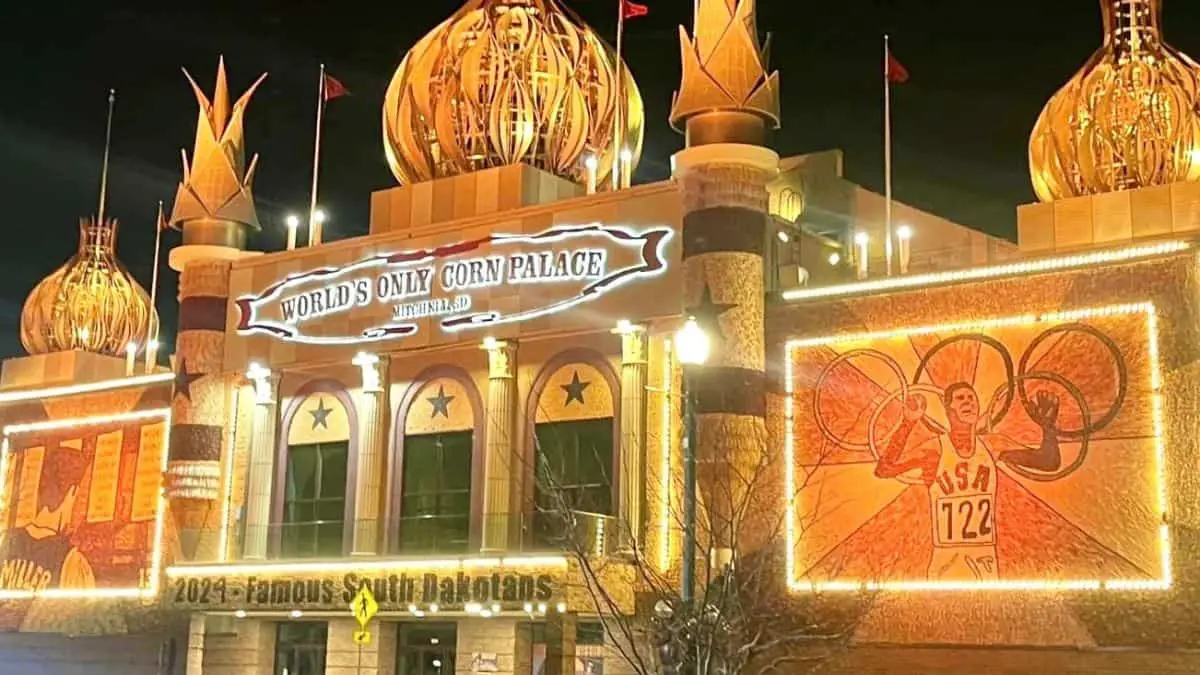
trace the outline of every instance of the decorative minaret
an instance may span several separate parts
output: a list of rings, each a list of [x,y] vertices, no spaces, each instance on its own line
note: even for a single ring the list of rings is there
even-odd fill
[[[699,487],[712,527],[715,565],[728,560],[732,554],[734,517],[745,494],[747,472],[738,468],[757,465],[767,444],[765,424],[764,283],[764,251],[769,210],[767,184],[778,172],[779,156],[764,146],[767,131],[779,127],[778,73],[768,73],[756,29],[754,0],[698,0],[692,37],[681,26],[682,84],[674,98],[671,124],[686,134],[688,148],[674,156],[674,172],[684,194],[683,260],[685,271],[685,314],[695,317],[713,344],[709,360],[692,381],[696,396],[698,437]]]
[[[256,154],[246,166],[243,124],[244,113],[249,100],[266,75],[262,75],[231,107],[224,62],[222,57],[218,65],[215,88],[211,102],[187,71],[183,71],[194,91],[200,110],[194,149],[190,164],[183,150],[183,179],[178,189],[170,220],[171,226],[183,232],[183,245],[171,252],[172,268],[182,270],[182,260],[198,255],[211,258],[195,248],[220,248],[238,251],[245,249],[247,230],[260,231],[251,189],[258,158]]]
[[[267,75],[263,75],[231,107],[223,60],[219,62],[213,99],[209,100],[186,71],[201,109],[191,163],[184,153],[183,174],[170,220],[171,226],[182,231],[182,245],[170,251],[170,267],[180,272],[178,331],[174,366],[177,372],[167,485],[184,560],[219,560],[218,536],[222,507],[218,502],[221,473],[220,462],[229,431],[229,397],[235,383],[232,376],[224,376],[224,333],[232,261],[245,255],[247,231],[260,229],[250,188],[258,156],[245,167],[243,117],[250,96]]]

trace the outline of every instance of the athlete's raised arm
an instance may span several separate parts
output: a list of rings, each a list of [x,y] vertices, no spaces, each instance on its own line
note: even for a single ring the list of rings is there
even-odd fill
[[[934,481],[939,454],[938,444],[923,444],[914,458],[901,462],[900,457],[904,452],[912,431],[925,416],[926,403],[923,397],[913,394],[908,397],[904,404],[903,419],[899,427],[889,440],[888,445],[877,463],[874,472],[878,478],[894,478],[915,469],[920,469],[922,473],[922,480],[928,485]]]
[[[1032,417],[1042,428],[1042,438],[1039,448],[1006,451],[1001,453],[998,459],[1003,462],[1039,471],[1057,471],[1061,466],[1061,455],[1059,445],[1057,428],[1059,409],[1059,399],[1049,392],[1039,391],[1034,395]]]

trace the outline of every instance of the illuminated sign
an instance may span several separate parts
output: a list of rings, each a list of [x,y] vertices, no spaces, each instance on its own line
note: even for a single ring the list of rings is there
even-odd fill
[[[344,611],[363,587],[369,588],[382,612],[411,612],[415,609],[460,610],[472,604],[518,608],[531,604],[553,602],[560,592],[560,584],[549,574],[498,573],[475,575],[460,572],[452,574],[397,572],[348,572],[343,574],[291,576],[278,574],[246,575],[181,575],[170,580],[164,599],[167,604],[178,609],[288,611],[297,609],[315,611]]]
[[[267,334],[288,342],[315,344],[343,344],[404,338],[418,332],[421,320],[433,320],[446,332],[529,321],[593,301],[633,281],[658,275],[666,271],[665,246],[673,233],[669,228],[638,230],[595,224],[586,226],[558,227],[535,234],[494,234],[478,239],[434,247],[374,255],[341,267],[328,267],[292,275],[256,295],[238,298],[239,322],[236,330],[243,334]],[[349,328],[348,314],[358,311],[371,316],[380,315],[379,322],[357,330]],[[510,295],[518,301],[493,302]],[[381,306],[389,309],[382,313],[375,311]]]

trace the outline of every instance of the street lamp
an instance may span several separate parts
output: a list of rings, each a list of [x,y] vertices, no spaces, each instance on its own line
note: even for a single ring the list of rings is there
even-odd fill
[[[697,438],[695,388],[693,380],[696,368],[703,366],[709,357],[710,347],[710,338],[699,325],[694,317],[689,317],[677,334],[675,340],[676,353],[684,369],[682,389],[684,432],[684,534],[681,582],[681,598],[685,606],[690,606],[694,598],[696,534],[696,466]]]
[[[709,356],[710,342],[708,335],[703,331],[694,317],[689,317],[685,324],[678,332],[676,336],[676,350],[680,362],[686,366],[693,366],[704,365]]]

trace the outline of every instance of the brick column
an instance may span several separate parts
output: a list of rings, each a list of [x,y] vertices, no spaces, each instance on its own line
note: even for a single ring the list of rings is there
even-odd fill
[[[513,526],[511,501],[512,467],[516,429],[516,347],[514,343],[488,340],[483,347],[488,353],[489,377],[486,418],[486,441],[482,551],[500,553],[507,551]]]
[[[620,545],[622,550],[631,551],[643,545],[646,461],[648,342],[644,326],[623,326],[617,330],[622,338],[621,391],[620,422],[619,489]]]
[[[220,502],[222,448],[224,444],[224,428],[228,419],[228,404],[233,378],[223,376],[225,328],[231,261],[202,259],[189,262],[181,272],[179,291],[180,300],[175,360],[176,380],[173,400],[168,469],[165,478],[166,490],[179,539],[182,559],[188,561],[216,561],[220,554],[219,533],[222,509]]]
[[[190,616],[185,668],[185,675],[203,675],[203,660],[205,647],[206,627],[206,619],[203,614],[195,613]]]
[[[502,617],[484,618],[467,617],[458,621],[455,674],[472,674],[476,672],[473,668],[473,660],[477,654],[495,655],[497,671],[489,671],[501,675],[524,675],[530,671],[521,649],[528,649],[528,639],[518,639],[521,633],[528,634],[528,626],[517,620]],[[525,664],[523,670],[518,664]]]
[[[275,477],[275,463],[278,439],[278,387],[280,376],[263,368],[255,368],[246,374],[254,384],[255,398],[247,483],[244,529],[243,560],[264,560],[267,556],[272,505],[272,488]]]
[[[765,428],[764,275],[763,257],[768,219],[767,183],[778,171],[778,156],[764,147],[732,143],[692,147],[675,155],[676,177],[682,184],[684,201],[683,259],[685,272],[685,313],[696,318],[711,340],[710,360],[690,378],[696,390],[698,442],[698,485],[711,529],[714,564],[728,560],[739,532],[734,519],[744,505],[748,489],[747,480],[761,461],[767,441]]]
[[[355,506],[355,520],[353,536],[352,555],[372,556],[380,553],[380,534],[384,478],[389,421],[388,382],[389,358],[370,354],[362,354],[353,361],[362,370],[362,385],[359,406],[359,435]]]
[[[574,675],[576,663],[576,640],[577,618],[576,614],[555,612],[547,615],[546,624],[546,632],[547,654],[543,675]]]
[[[397,632],[395,624],[374,620],[368,624],[367,629],[370,634],[370,641],[361,647],[353,642],[353,634],[360,629],[358,622],[352,618],[335,618],[328,621],[328,630],[325,675],[394,675],[396,662],[396,644]]]
[[[234,630],[212,631],[205,639],[203,675],[273,675],[277,629],[276,623],[268,620],[252,619],[241,619],[236,621]]]

